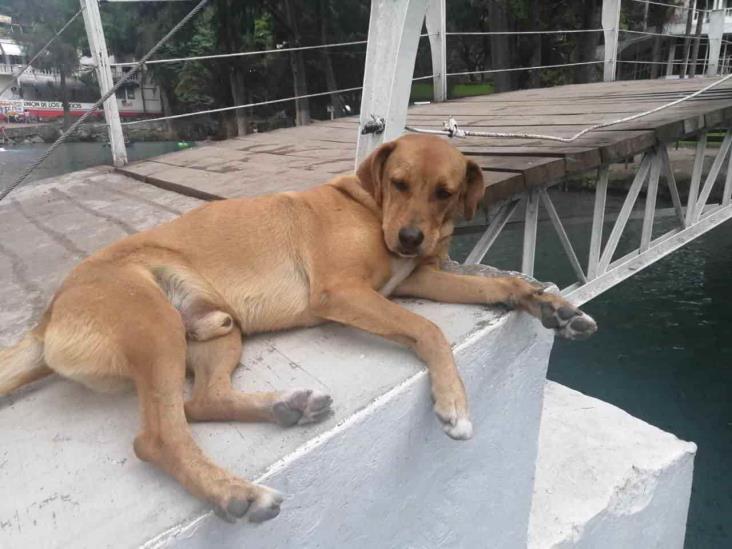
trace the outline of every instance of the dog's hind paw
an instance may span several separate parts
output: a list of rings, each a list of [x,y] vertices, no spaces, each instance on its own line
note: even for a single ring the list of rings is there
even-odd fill
[[[299,389],[284,393],[280,399],[273,406],[273,412],[276,422],[285,427],[296,425],[304,425],[321,421],[331,414],[332,398],[328,395],[315,391],[304,389]]]

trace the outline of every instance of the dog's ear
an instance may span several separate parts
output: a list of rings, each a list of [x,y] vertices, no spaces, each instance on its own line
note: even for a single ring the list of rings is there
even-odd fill
[[[371,153],[366,159],[362,161],[357,170],[357,176],[365,190],[371,195],[380,207],[382,203],[383,191],[383,172],[385,163],[387,159],[396,146],[394,141],[383,144]]]
[[[467,220],[472,219],[485,192],[484,182],[482,172],[479,166],[473,160],[467,160],[466,170],[466,174],[463,186],[462,196],[463,206],[463,217]]]

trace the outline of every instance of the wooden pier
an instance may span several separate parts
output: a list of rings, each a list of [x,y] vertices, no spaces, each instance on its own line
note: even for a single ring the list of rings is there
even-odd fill
[[[335,175],[353,170],[359,118],[349,117],[217,142],[130,165],[119,171],[149,183],[204,199],[228,198],[307,188],[321,183]],[[722,128],[732,123],[732,84],[730,80],[699,97],[642,119],[592,132],[571,143],[531,139],[467,137],[453,139],[454,144],[478,161],[483,168],[487,184],[486,199],[492,201],[504,199],[534,187],[550,185],[569,175],[592,169],[608,163],[619,162],[649,150],[659,143],[669,143],[706,129]],[[712,79],[627,81],[542,88],[415,106],[409,109],[408,125],[441,130],[443,122],[452,116],[464,127],[480,131],[531,133],[568,137],[588,126],[624,117],[662,105],[698,90]]]

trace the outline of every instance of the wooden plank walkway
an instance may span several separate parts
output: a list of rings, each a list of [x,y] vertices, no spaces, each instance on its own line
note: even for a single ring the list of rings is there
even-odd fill
[[[159,186],[202,199],[228,198],[302,189],[319,184],[335,175],[353,170],[358,123],[356,116],[207,144],[190,150],[173,153],[131,165],[122,170],[126,174]],[[726,82],[693,100],[638,120],[592,132],[571,143],[562,143],[548,140],[474,137],[453,140],[457,146],[476,160],[484,170],[487,186],[486,201],[503,199],[532,187],[552,184],[571,174],[595,168],[604,163],[617,162],[649,149],[659,142],[670,142],[699,131],[732,125],[732,82]],[[437,130],[448,117],[454,116],[461,126],[481,131],[528,133],[568,137],[589,126],[651,109],[695,91],[709,83],[711,79],[625,81],[609,83],[583,84],[521,91],[415,106],[409,109],[408,125]]]

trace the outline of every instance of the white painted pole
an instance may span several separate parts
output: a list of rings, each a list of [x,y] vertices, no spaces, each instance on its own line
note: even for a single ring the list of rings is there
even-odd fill
[[[89,45],[96,67],[96,72],[101,94],[106,94],[113,86],[113,79],[97,0],[80,0],[81,5],[86,8],[83,14]],[[116,97],[113,95],[104,102],[104,112],[109,131],[109,136],[114,166],[119,167],[126,165],[128,161]]]
[[[620,10],[621,4],[620,0],[603,0],[602,13],[602,25],[604,33],[605,46],[604,47],[604,81],[614,81],[616,76],[617,55],[618,51],[619,28]]]
[[[673,75],[674,65],[676,50],[676,46],[675,42],[669,45],[669,54],[667,62],[666,71],[666,77],[670,77]]]
[[[525,193],[526,201],[525,219],[523,241],[522,265],[521,272],[529,276],[533,276],[534,272],[537,235],[539,204],[539,197],[537,189],[530,189]]]
[[[707,76],[716,76],[719,71],[720,57],[722,41],[724,32],[725,18],[725,9],[719,9],[714,11],[710,14],[709,29],[708,33],[709,47]]]
[[[404,130],[420,32],[425,18],[428,0],[372,0],[367,47],[356,160],[356,166],[374,149],[382,143],[397,138]],[[383,130],[366,134],[360,133],[364,128],[383,121]]]
[[[433,97],[435,102],[444,102],[447,98],[446,43],[446,0],[430,0],[427,8],[426,19],[426,27],[429,38],[431,51],[434,89]]]

